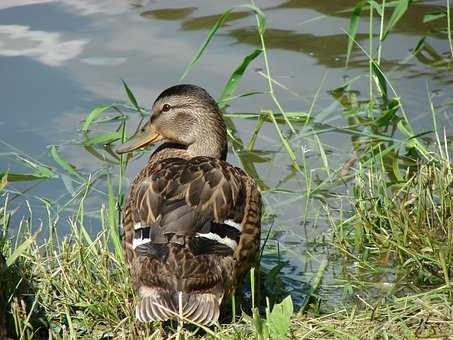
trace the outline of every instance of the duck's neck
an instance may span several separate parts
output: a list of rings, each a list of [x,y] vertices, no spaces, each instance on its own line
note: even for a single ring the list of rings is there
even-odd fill
[[[194,138],[192,143],[187,146],[187,151],[191,157],[203,156],[226,160],[227,150],[227,133],[226,126],[220,114],[221,113],[216,113],[211,116],[208,116],[204,122],[200,122],[196,127],[193,127]]]
[[[190,159],[194,157],[200,156],[204,156],[211,157],[219,159],[226,160],[227,152],[228,150],[226,140],[223,145],[217,144],[215,148],[213,144],[205,143],[193,143],[188,147],[178,143],[170,142],[164,143],[159,146],[151,155],[150,160],[154,162],[160,160],[170,158],[179,158]]]
[[[227,150],[227,146],[226,139],[224,143],[220,143],[203,138],[203,140],[200,140],[192,144],[187,147],[187,152],[190,156],[190,158],[201,156],[210,157],[219,159],[226,160]]]

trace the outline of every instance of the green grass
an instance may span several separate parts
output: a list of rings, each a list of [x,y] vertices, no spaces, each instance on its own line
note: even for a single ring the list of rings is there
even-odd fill
[[[385,39],[406,11],[411,1],[402,0],[397,2],[372,2],[373,8],[361,1],[352,11],[347,50],[348,60],[355,44],[368,56],[370,65],[368,76],[370,83],[368,100],[358,101],[354,89],[354,79],[329,92],[340,107],[335,114],[347,121],[345,126],[331,125],[329,107],[316,112],[314,99],[308,112],[287,112],[277,97],[273,86],[283,86],[272,78],[269,54],[265,43],[266,21],[263,13],[254,3],[240,7],[256,14],[259,48],[246,56],[227,81],[219,101],[224,110],[234,154],[246,172],[257,178],[266,203],[274,192],[285,192],[290,198],[277,204],[284,205],[301,197],[305,198],[302,221],[307,221],[313,207],[323,207],[330,227],[328,235],[323,235],[332,249],[329,258],[315,256],[320,265],[310,284],[305,301],[296,306],[290,297],[282,298],[277,282],[286,263],[269,243],[274,232],[271,222],[275,207],[267,202],[263,222],[264,226],[263,255],[278,257],[278,263],[268,271],[251,275],[251,304],[231,322],[209,328],[186,327],[176,324],[164,328],[159,323],[143,325],[134,320],[134,294],[123,256],[119,234],[120,208],[124,202],[124,174],[129,158],[112,153],[112,145],[126,140],[126,125],[129,114],[146,119],[147,114],[127,84],[123,82],[128,103],[101,105],[92,110],[81,125],[81,142],[89,153],[103,160],[108,165],[98,173],[84,174],[61,156],[58,146],[51,146],[48,153],[57,167],[46,165],[11,148],[14,159],[28,169],[25,173],[0,173],[0,339],[6,327],[10,335],[22,339],[41,338],[160,338],[164,332],[171,338],[241,339],[245,338],[268,339],[338,338],[343,339],[447,337],[453,335],[453,263],[453,170],[451,160],[451,139],[437,126],[435,109],[431,102],[433,122],[432,143],[426,141],[427,134],[415,133],[408,119],[401,99],[380,64]],[[67,203],[39,198],[49,214],[46,222],[34,220],[32,207],[26,216],[17,216],[12,201],[21,194],[8,189],[11,181],[49,180],[60,177],[72,196]],[[260,179],[254,161],[264,162],[273,157],[253,149],[265,124],[275,129],[278,146],[291,170],[281,183],[295,177],[304,185],[293,191],[272,187]],[[238,83],[254,60],[263,57],[267,91],[275,107],[252,113],[228,112],[228,103],[238,98],[259,93],[254,91],[236,95]],[[354,41],[361,12],[366,8],[380,17],[379,43],[376,52],[372,46],[366,51]],[[322,136],[330,132],[351,135],[353,156],[340,168],[332,168],[336,155],[328,152]],[[335,283],[344,296],[335,306],[324,307],[321,285],[329,260],[341,269],[342,275]],[[210,42],[235,8],[222,14],[182,75],[185,76],[206,51]],[[243,118],[257,122],[247,141],[239,137],[236,126]],[[71,231],[63,235],[57,232],[61,217],[71,206],[75,207],[68,222]],[[96,234],[89,230],[87,219],[97,216],[98,225]],[[387,24],[379,6],[392,8]],[[98,210],[92,207],[93,193],[101,206]],[[313,149],[310,160],[305,142]],[[102,181],[106,185],[100,189],[95,183]],[[370,15],[370,37],[374,20]]]
[[[134,321],[134,297],[126,268],[110,249],[111,239],[108,226],[93,240],[83,235],[84,227],[74,223],[72,233],[63,239],[41,245],[35,241],[21,250],[21,258],[16,258],[15,263],[3,269],[2,286],[8,289],[2,292],[12,303],[6,308],[12,328],[24,339],[32,338],[34,334],[56,338],[68,337],[103,338],[107,337],[120,338],[128,337],[133,338],[159,338],[160,325],[141,325]],[[266,339],[272,334],[274,339],[293,338],[367,338],[398,335],[403,338],[414,338],[424,336],[441,336],[453,333],[453,322],[451,313],[452,283],[430,285],[425,282],[420,287],[421,293],[413,293],[399,297],[390,295],[384,300],[359,300],[349,306],[342,306],[326,315],[319,315],[312,309],[305,313],[293,312],[292,302],[288,299],[272,308],[268,307],[262,316],[255,310],[252,317],[244,314],[234,323],[213,327],[211,333],[203,333],[206,338],[241,339],[247,337]],[[11,245],[3,245],[3,253],[10,254]],[[189,329],[181,329],[180,333],[190,337]],[[374,259],[367,258],[369,266],[376,263]],[[379,250],[380,243],[368,244]],[[416,255],[424,257],[424,251],[419,251]],[[25,239],[30,241],[30,235],[24,234]],[[387,252],[383,247],[381,255]]]

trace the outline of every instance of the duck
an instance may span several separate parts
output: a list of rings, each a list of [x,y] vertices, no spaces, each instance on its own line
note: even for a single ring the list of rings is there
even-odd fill
[[[241,284],[246,275],[257,263],[260,246],[262,201],[260,191],[254,179],[243,170],[227,162],[228,143],[226,125],[216,101],[201,87],[189,84],[174,85],[163,91],[154,102],[149,121],[115,151],[121,155],[159,142],[144,168],[139,172],[131,183],[122,214],[123,238],[122,243],[127,263],[137,298],[135,309],[136,318],[141,322],[163,321],[178,319],[201,325],[212,325],[218,321],[222,306]]]

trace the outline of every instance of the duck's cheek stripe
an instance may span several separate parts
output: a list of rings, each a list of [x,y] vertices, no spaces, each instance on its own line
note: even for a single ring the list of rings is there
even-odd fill
[[[211,233],[198,233],[197,232],[196,237],[202,237],[216,241],[222,244],[227,246],[232,249],[235,250],[237,246],[237,242],[235,240],[231,239],[228,237],[223,237],[223,238],[217,234],[213,233],[209,232]]]

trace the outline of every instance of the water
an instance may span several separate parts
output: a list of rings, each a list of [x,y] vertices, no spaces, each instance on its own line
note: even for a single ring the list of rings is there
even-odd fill
[[[243,2],[182,1],[68,0],[3,0],[0,4],[0,153],[1,171],[22,172],[28,170],[9,153],[15,147],[15,151],[58,169],[49,155],[48,146],[56,144],[62,156],[75,165],[83,174],[96,173],[108,164],[92,155],[81,145],[80,123],[95,105],[127,101],[120,79],[126,80],[142,106],[149,108],[161,90],[178,82],[179,77],[219,15],[229,6]],[[358,75],[363,77],[353,85],[359,100],[368,97],[368,58],[359,48],[354,49],[348,68],[345,68],[347,38],[345,33],[354,1],[329,2],[319,1],[260,1],[256,4],[263,10],[267,18],[266,40],[273,78],[291,91],[276,86],[276,94],[287,111],[313,111],[313,116],[326,115],[324,121],[335,126],[348,125],[340,104],[329,91]],[[288,261],[272,293],[292,293],[299,304],[320,262],[333,251],[328,244],[329,224],[323,206],[331,205],[333,217],[337,213],[332,203],[319,199],[310,200],[307,217],[304,210],[306,182],[292,170],[273,126],[266,123],[258,136],[256,147],[262,157],[252,160],[260,180],[270,190],[264,195],[269,214],[265,230],[272,228],[263,265],[267,270],[283,261]],[[443,1],[425,1],[414,4],[385,42],[382,63],[387,75],[397,89],[414,129],[419,132],[433,129],[428,97],[432,96],[438,115],[438,125],[451,134],[453,124],[451,112],[453,72],[447,72],[442,60],[448,50],[446,34],[437,32],[446,25],[440,21],[422,24],[425,13],[438,11]],[[227,22],[185,81],[202,85],[217,99],[229,76],[247,54],[259,46],[254,15],[239,8]],[[71,196],[61,179],[10,184],[9,190],[26,193],[11,202],[17,208],[14,221],[16,225],[21,216],[28,215],[26,198],[34,212],[35,228],[46,215],[40,197],[48,198],[65,208],[61,212],[71,214],[70,208],[63,205]],[[334,131],[319,136],[326,150],[331,168],[337,169],[352,157],[351,135]],[[250,67],[241,82],[237,92],[268,91],[262,59],[258,59]],[[275,109],[268,95],[256,95],[233,100],[227,112],[258,112],[262,109]],[[302,145],[313,176],[322,179],[326,177],[314,138],[299,137],[297,141],[299,158]],[[334,304],[342,293],[334,284],[339,269],[336,262],[331,262],[320,292],[322,298]],[[247,142],[256,123],[252,120],[234,120],[238,137]],[[364,48],[368,48],[368,20],[365,14],[360,23],[357,40]],[[86,202],[92,216],[97,216],[104,196],[93,193]],[[424,35],[430,47],[417,57],[409,59],[410,53]],[[128,182],[146,161],[144,156],[128,166],[127,176]],[[138,123],[138,117],[131,116],[128,125],[131,132]],[[94,233],[98,227],[98,219],[87,222]],[[62,218],[58,227],[63,235],[67,226]],[[229,158],[232,163],[240,165],[238,158],[231,152]],[[333,189],[331,193],[348,191],[347,187]],[[105,189],[102,179],[97,188]]]

